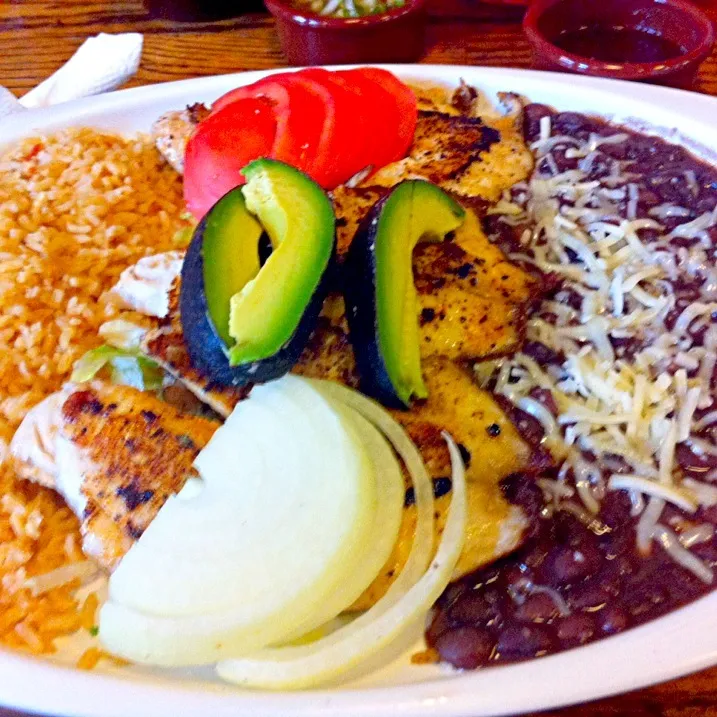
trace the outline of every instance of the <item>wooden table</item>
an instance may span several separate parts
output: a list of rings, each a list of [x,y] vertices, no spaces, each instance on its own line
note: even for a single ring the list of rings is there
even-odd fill
[[[136,85],[244,70],[279,67],[285,65],[271,19],[267,15],[254,13],[230,20],[210,23],[180,23],[150,18],[139,0],[4,0],[0,5],[0,82],[21,95],[65,62],[87,36],[101,32],[139,31],[146,35],[141,69],[130,84]],[[473,0],[434,0],[424,62],[520,67],[530,67],[530,51],[520,29],[521,9],[478,4]],[[550,713],[555,716],[590,717],[709,717],[717,714],[717,667],[704,672],[659,686],[591,704]],[[717,50],[702,66],[696,87],[699,91],[717,95]],[[717,5],[713,2],[711,12],[717,21]],[[12,713],[0,710],[0,717],[9,717]]]

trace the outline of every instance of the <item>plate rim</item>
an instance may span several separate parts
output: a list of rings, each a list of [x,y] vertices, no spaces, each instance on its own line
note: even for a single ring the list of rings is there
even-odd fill
[[[537,660],[455,675],[446,670],[443,677],[390,686],[288,692],[240,691],[230,686],[163,678],[127,672],[122,675],[86,672],[0,648],[0,701],[13,708],[50,714],[84,717],[123,717],[131,711],[139,715],[268,715],[371,717],[393,714],[450,717],[499,716],[568,705],[652,685],[717,664],[717,591],[654,621],[592,644]],[[516,78],[519,84],[548,85],[569,91],[572,86],[601,95],[638,98],[645,108],[683,107],[679,125],[669,136],[717,162],[717,137],[705,145],[692,139],[694,135],[710,136],[709,122],[717,113],[717,98],[692,92],[614,80],[519,69],[420,64],[384,66],[401,77],[456,82],[461,76],[479,84],[483,76],[510,89],[510,82]],[[287,69],[276,69],[208,76],[135,87],[47,108],[26,111],[0,120],[4,144],[35,133],[77,123],[94,112],[105,114],[149,104],[159,96],[170,101],[204,91],[208,95]],[[545,690],[535,700],[510,689],[512,683],[521,684],[531,679],[556,679],[557,695]],[[610,674],[610,678],[588,690],[570,663],[590,664],[594,680]],[[505,691],[506,699],[475,693],[486,681]],[[27,689],[41,683],[43,690]],[[645,673],[635,672],[640,663]]]

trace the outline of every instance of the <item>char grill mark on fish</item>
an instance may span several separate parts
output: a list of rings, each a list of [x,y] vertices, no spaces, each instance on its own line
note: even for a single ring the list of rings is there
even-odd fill
[[[209,115],[210,110],[204,105],[200,103],[195,103],[180,111],[172,111],[164,114],[156,120],[152,127],[151,132],[155,140],[155,145],[160,153],[175,170],[181,174],[184,169],[184,157],[188,140],[198,124]]]
[[[38,455],[43,457],[44,475],[42,483],[62,494],[80,518],[84,550],[106,568],[112,569],[144,531],[170,496],[179,492],[189,477],[199,477],[193,467],[194,459],[220,425],[216,422],[182,413],[152,394],[128,387],[94,382],[50,397],[29,412],[11,445],[11,453],[19,475],[36,481],[35,469]]]
[[[450,459],[440,434],[444,427],[453,432],[469,456],[469,508],[476,526],[492,526],[495,536],[479,530],[470,535],[460,570],[467,571],[491,561],[520,545],[527,523],[520,509],[506,505],[497,483],[510,470],[530,466],[533,451],[516,433],[489,395],[479,389],[468,372],[454,362],[468,362],[513,351],[522,341],[527,310],[541,290],[535,277],[509,263],[501,251],[489,243],[472,209],[462,230],[445,243],[419,246],[414,255],[414,273],[418,296],[424,370],[431,394],[429,401],[417,403],[410,412],[397,412],[396,417],[404,424],[426,459],[432,477],[438,481],[450,473]],[[383,168],[356,187],[339,187],[331,193],[337,217],[338,254],[341,261],[361,220],[390,187],[406,178],[423,177],[454,193],[467,207],[481,210],[515,182],[525,178],[532,167],[531,157],[514,122],[508,118],[489,127],[479,118],[457,114],[454,108],[436,105],[420,114],[414,145],[407,158]],[[192,368],[183,340],[178,306],[179,280],[172,287],[169,316],[146,334],[141,349],[220,414],[226,416],[247,392],[216,386]],[[342,298],[334,294],[327,302],[313,336],[293,371],[298,374],[335,381],[356,388],[360,383],[346,325]],[[396,555],[362,599],[365,607],[381,596],[398,570],[401,550],[411,543],[413,507],[408,502]],[[451,491],[437,498],[438,529],[440,533]],[[457,402],[459,398],[473,412],[464,416]],[[498,425],[502,429],[495,435],[489,434],[488,427]],[[504,167],[506,157],[512,161],[509,169]],[[485,454],[484,444],[495,452]]]
[[[180,279],[177,278],[170,292],[168,316],[159,323],[158,327],[147,332],[142,341],[141,350],[171,375],[182,383],[203,402],[223,417],[228,417],[236,404],[248,395],[250,387],[229,387],[220,385],[208,378],[192,366],[184,340],[179,309],[179,293]]]

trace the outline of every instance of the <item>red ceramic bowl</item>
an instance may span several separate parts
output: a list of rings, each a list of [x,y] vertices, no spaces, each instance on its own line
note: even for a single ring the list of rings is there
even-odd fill
[[[557,70],[627,80],[636,80],[689,88],[701,62],[710,54],[715,38],[712,22],[701,10],[686,0],[534,0],[525,16],[523,26],[533,49],[535,65],[542,69]],[[652,62],[605,62],[568,52],[557,45],[561,34],[595,26],[614,28],[619,27],[655,34],[682,48],[684,52],[675,58]]]
[[[412,62],[420,58],[424,51],[426,19],[426,0],[406,0],[402,7],[380,14],[348,19],[327,17],[296,9],[288,0],[266,0],[267,8],[275,18],[279,36],[284,53],[291,64],[302,65]]]

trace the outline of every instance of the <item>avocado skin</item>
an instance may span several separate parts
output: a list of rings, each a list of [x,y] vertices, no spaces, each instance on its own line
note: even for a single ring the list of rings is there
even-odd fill
[[[421,399],[428,395],[422,379],[420,363],[420,340],[417,315],[412,318],[405,313],[411,310],[416,311],[416,298],[412,264],[412,253],[417,241],[441,241],[461,224],[465,216],[463,207],[438,186],[425,180],[415,179],[401,182],[375,204],[361,223],[351,244],[343,268],[347,319],[363,391],[391,408],[409,408],[412,398]],[[405,296],[396,295],[396,285],[410,287]],[[408,320],[415,321],[415,329],[405,326]],[[405,372],[400,375],[401,361]],[[404,250],[410,250],[407,258]]]
[[[289,372],[298,360],[310,338],[328,292],[334,257],[325,273],[292,337],[276,354],[263,360],[234,367],[230,366],[223,342],[217,333],[209,316],[204,286],[203,236],[206,225],[206,216],[196,228],[182,266],[180,293],[180,313],[185,343],[193,366],[219,384],[227,386],[244,386],[249,384],[262,383],[279,378]]]
[[[377,229],[383,207],[389,198],[390,194],[378,201],[361,223],[351,244],[342,268],[343,291],[346,304],[346,314],[349,326],[349,336],[354,351],[361,382],[361,391],[374,398],[387,407],[399,409],[408,408],[398,396],[391,381],[385,361],[380,350],[378,335],[378,322],[375,292],[376,274],[375,246],[377,237]]]

